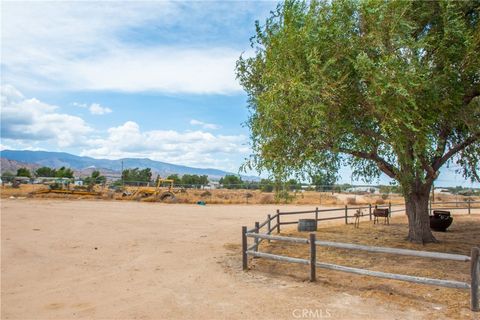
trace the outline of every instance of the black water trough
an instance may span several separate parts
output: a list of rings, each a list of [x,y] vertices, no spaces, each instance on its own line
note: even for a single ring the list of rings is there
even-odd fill
[[[316,219],[299,219],[298,224],[298,231],[317,231],[317,223]]]
[[[449,211],[445,211],[435,210],[432,216],[430,216],[430,228],[435,231],[446,232],[447,228],[452,224],[453,220],[451,216]]]

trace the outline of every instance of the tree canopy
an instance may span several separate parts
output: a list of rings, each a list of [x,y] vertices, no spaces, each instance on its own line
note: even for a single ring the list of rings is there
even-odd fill
[[[224,187],[228,189],[239,189],[243,188],[244,183],[240,176],[233,175],[227,175],[225,176],[219,180],[219,183]]]
[[[135,169],[127,169],[123,170],[122,175],[122,179],[124,183],[147,183],[151,181],[152,177],[152,173],[150,168],[141,169],[137,168],[133,168]]]
[[[316,174],[315,174],[310,177],[311,181],[312,184],[315,185],[315,189],[318,191],[332,190],[337,179],[335,172],[329,171],[321,172],[323,171],[317,171]]]
[[[31,177],[31,173],[29,169],[27,168],[22,167],[22,168],[17,169],[17,176],[20,177],[29,177],[29,178]]]
[[[35,175],[38,177],[55,177],[56,171],[56,170],[49,167],[44,167],[46,166],[38,168],[35,172]]]
[[[83,180],[85,184],[90,185],[100,184],[104,184],[106,181],[106,177],[102,175],[101,175],[100,171],[96,170],[94,170],[89,177],[87,177]]]
[[[62,178],[72,178],[74,177],[74,173],[72,169],[64,167],[59,168],[61,169],[55,170],[54,168],[53,172],[55,172],[55,177]]]
[[[191,186],[199,186],[206,185],[209,183],[208,176],[206,175],[197,175],[184,174],[181,178],[181,183],[182,185]]]
[[[248,94],[251,113],[248,123],[251,132],[253,153],[248,166],[284,177],[299,174],[315,175],[318,170],[336,171],[342,165],[351,166],[354,176],[370,181],[382,172],[400,184],[406,198],[409,221],[425,228],[428,221],[425,205],[432,182],[438,177],[440,168],[448,162],[456,163],[466,178],[479,181],[480,137],[480,3],[476,1],[298,1],[289,0],[278,6],[264,24],[256,22],[256,35],[251,39],[255,53],[253,57],[239,59],[237,63],[237,76]],[[411,240],[426,242],[434,240],[428,230],[419,235],[409,234]]]

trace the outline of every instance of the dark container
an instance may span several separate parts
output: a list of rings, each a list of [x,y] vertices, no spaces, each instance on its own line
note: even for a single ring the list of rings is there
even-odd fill
[[[314,219],[299,219],[298,224],[298,231],[317,231],[317,221]]]
[[[448,211],[433,211],[433,215],[431,216],[430,217],[430,228],[435,231],[445,232],[450,225],[452,224],[453,220],[453,219]]]

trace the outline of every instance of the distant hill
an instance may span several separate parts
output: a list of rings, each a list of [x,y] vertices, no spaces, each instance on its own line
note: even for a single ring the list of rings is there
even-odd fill
[[[0,164],[1,172],[7,172],[16,173],[19,168],[26,168],[30,170],[30,171],[34,171],[41,166],[36,164],[31,163],[27,163],[13,160],[4,158],[0,158]]]
[[[197,168],[156,161],[146,158],[127,158],[115,160],[103,159],[97,159],[89,157],[77,156],[72,154],[61,152],[34,151],[20,150],[2,150],[0,153],[1,158],[38,166],[45,166],[55,168],[65,166],[81,172],[92,170],[93,167],[101,171],[107,171],[120,173],[122,166],[122,160],[124,169],[129,168],[150,168],[155,172],[161,176],[165,176],[176,173],[180,175],[187,174],[207,175],[212,179],[218,179],[228,174],[236,174],[212,168]],[[258,177],[242,176],[243,179],[250,180],[258,180]],[[8,171],[3,168],[4,159],[2,162],[2,172]]]

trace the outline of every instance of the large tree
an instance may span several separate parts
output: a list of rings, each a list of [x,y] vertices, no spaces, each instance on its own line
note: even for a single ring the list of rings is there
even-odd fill
[[[44,167],[46,166],[38,168],[35,172],[35,175],[38,177],[55,177],[56,175],[56,170],[49,167]]]
[[[408,240],[424,243],[436,241],[429,228],[428,205],[429,191],[442,166],[450,162],[458,164],[464,176],[479,181],[480,135],[480,1],[348,1],[287,1],[276,8],[264,24],[256,23],[256,33],[252,40],[255,55],[247,58],[241,57],[237,63],[237,76],[249,96],[251,115],[248,122],[251,132],[253,153],[248,165],[286,177],[328,169],[335,170],[343,164],[353,167],[355,175],[370,180],[379,176],[381,172],[400,183],[404,194],[409,224]]]
[[[17,176],[20,177],[29,177],[29,178],[31,177],[31,173],[29,169],[27,168],[24,167],[17,169]]]

